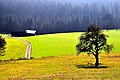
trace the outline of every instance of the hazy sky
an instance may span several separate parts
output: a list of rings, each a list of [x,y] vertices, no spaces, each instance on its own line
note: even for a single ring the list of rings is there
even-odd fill
[[[111,3],[115,3],[113,2],[117,3],[116,2],[120,3],[120,0],[54,0],[56,1],[63,2],[76,3],[76,4],[83,3],[104,3],[102,4]]]

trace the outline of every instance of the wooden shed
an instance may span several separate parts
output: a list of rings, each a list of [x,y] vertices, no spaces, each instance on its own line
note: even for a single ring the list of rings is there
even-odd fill
[[[36,34],[36,30],[27,30],[25,31],[17,31],[11,32],[11,36],[18,37],[31,36],[37,35]]]

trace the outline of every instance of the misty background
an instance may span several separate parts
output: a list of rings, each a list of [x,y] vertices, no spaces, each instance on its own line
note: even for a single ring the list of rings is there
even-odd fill
[[[51,33],[64,32],[70,32],[85,31],[91,24],[95,24],[100,25],[102,29],[119,29],[120,27],[120,1],[118,0],[0,0],[0,32],[6,33],[10,33],[14,31],[24,31],[27,29],[35,29],[37,30],[37,34]]]

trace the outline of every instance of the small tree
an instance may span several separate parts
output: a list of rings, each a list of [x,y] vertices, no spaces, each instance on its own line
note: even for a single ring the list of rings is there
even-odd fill
[[[92,26],[88,28],[87,32],[85,32],[85,33],[81,35],[80,40],[79,38],[80,42],[76,45],[77,50],[77,54],[80,54],[82,52],[87,52],[89,54],[93,54],[96,60],[95,67],[98,67],[99,65],[99,55],[101,52],[103,50],[109,53],[110,51],[111,49],[112,51],[113,45],[109,45],[108,46],[106,37],[109,37],[101,32],[103,31],[101,31],[99,26],[93,25]]]
[[[0,56],[4,56],[5,48],[6,43],[5,38],[4,39],[1,35],[0,37]]]

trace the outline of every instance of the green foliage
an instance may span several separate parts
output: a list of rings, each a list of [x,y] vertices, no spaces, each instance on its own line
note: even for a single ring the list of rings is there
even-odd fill
[[[101,50],[104,50],[108,52],[111,50],[112,46],[113,45],[108,45],[106,44],[107,40],[106,36],[107,38],[108,36],[103,33],[102,32],[100,29],[100,27],[96,26],[90,26],[92,27],[88,28],[88,31],[86,33],[82,34],[79,40],[81,41],[76,45],[76,46],[78,53],[78,54],[82,52],[86,52],[94,54],[95,52],[96,54],[96,50],[100,51],[97,53],[101,53]]]
[[[6,46],[5,48],[6,43],[5,38],[4,39],[1,35],[0,37],[0,56],[4,56],[5,54],[4,55],[5,50]]]
[[[100,27],[95,25],[93,25],[89,27],[87,31],[86,33],[85,31],[85,33],[81,35],[80,40],[79,38],[80,41],[76,46],[78,53],[77,51],[78,54],[82,52],[88,52],[88,54],[93,54],[95,56],[96,60],[96,66],[98,66],[99,65],[98,56],[101,52],[103,50],[107,52],[110,52],[111,49],[112,51],[113,45],[108,45],[107,42],[107,38],[108,36],[103,33],[102,32],[100,29]]]

